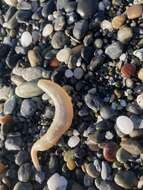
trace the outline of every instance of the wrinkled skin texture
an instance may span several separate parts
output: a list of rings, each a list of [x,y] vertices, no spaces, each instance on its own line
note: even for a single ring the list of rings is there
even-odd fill
[[[73,115],[73,107],[70,96],[67,93],[62,87],[55,83],[51,81],[47,80],[39,80],[38,85],[38,87],[48,94],[51,99],[53,100],[55,107],[55,115],[52,123],[47,132],[38,140],[33,144],[31,151],[31,157],[34,165],[37,171],[40,171],[41,169],[39,164],[38,155],[38,151],[46,151],[56,145],[59,140],[64,133],[69,129],[72,123]]]

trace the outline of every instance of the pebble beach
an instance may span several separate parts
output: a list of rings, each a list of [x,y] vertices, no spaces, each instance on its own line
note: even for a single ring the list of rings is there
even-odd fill
[[[143,0],[0,0],[0,190],[143,190],[143,185]],[[36,142],[44,142],[37,147],[40,170],[37,170],[30,152]],[[54,131],[51,136],[49,132],[52,126]],[[39,141],[47,133],[46,140]],[[45,148],[49,142],[49,148]],[[46,80],[45,85],[41,82]],[[55,125],[59,126],[58,131]]]

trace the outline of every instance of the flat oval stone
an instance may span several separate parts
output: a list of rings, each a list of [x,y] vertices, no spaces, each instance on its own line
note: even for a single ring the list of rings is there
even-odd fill
[[[120,144],[120,146],[128,152],[133,155],[137,155],[137,156],[143,153],[143,148],[139,141],[131,139],[132,138],[130,138],[126,140],[122,140]]]
[[[23,32],[20,40],[21,40],[21,43],[23,47],[29,47],[27,46],[31,45],[32,41],[32,34],[31,36],[30,32],[26,31],[27,32]]]
[[[117,161],[119,161],[121,163],[125,163],[130,159],[132,158],[132,155],[122,148],[118,149],[118,150],[116,154]]]
[[[66,48],[62,49],[57,53],[56,57],[58,60],[58,61],[62,62],[67,63],[67,61],[68,61],[70,56],[72,52],[73,51],[69,48]]]
[[[19,181],[24,182],[28,182],[31,176],[31,170],[32,172],[31,167],[29,163],[26,163],[22,165],[19,167],[18,173],[18,177]]]
[[[42,76],[43,68],[41,67],[27,67],[29,68],[25,68],[22,73],[22,77],[27,81],[31,81],[37,79],[42,78]]]
[[[16,95],[22,98],[30,98],[32,97],[41,95],[43,92],[40,88],[38,88],[37,84],[37,80],[35,81],[25,82],[19,86],[17,87],[16,87],[15,91]]]
[[[127,189],[132,189],[137,186],[138,181],[136,176],[133,172],[129,171],[120,171],[115,175],[114,179],[115,183],[121,187]]]
[[[143,10],[141,5],[137,4],[138,5],[133,5],[126,10],[128,11],[126,11],[128,19],[135,19],[141,17],[142,15]]]
[[[67,37],[64,32],[60,31],[59,31],[55,33],[52,38],[51,43],[52,47],[55,49],[60,49],[64,47],[64,44],[65,46],[68,42],[68,41]]]
[[[13,190],[33,190],[32,184],[29,183],[17,182],[15,185]]]
[[[88,18],[92,16],[96,11],[97,10],[98,0],[79,0],[78,3],[77,7],[77,11],[80,16],[84,18]]]
[[[54,29],[53,28],[52,24],[48,24],[44,26],[46,27],[43,28],[42,35],[43,37],[47,37],[52,34]]]
[[[116,120],[116,125],[120,132],[122,132],[122,133],[127,135],[128,134],[132,133],[132,132],[134,129],[134,125],[132,121],[129,117],[125,116],[119,116]]]
[[[18,23],[27,23],[31,20],[32,12],[31,10],[19,10],[18,12],[17,10],[16,18]]]

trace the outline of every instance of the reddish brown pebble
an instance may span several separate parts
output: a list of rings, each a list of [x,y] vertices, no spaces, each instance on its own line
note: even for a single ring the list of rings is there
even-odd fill
[[[50,67],[55,68],[59,67],[59,61],[55,58],[51,60],[50,59],[49,65]]]
[[[104,159],[110,162],[112,162],[116,160],[116,157],[117,147],[116,143],[111,142],[106,144],[105,144],[103,148],[103,153]]]
[[[126,64],[121,68],[121,72],[124,77],[128,78],[134,75],[136,71],[136,69],[135,65],[131,64]]]
[[[6,115],[4,116],[0,116],[0,124],[2,125],[3,124],[7,124],[12,122],[13,120],[11,115]]]
[[[142,16],[143,8],[142,10],[142,5],[136,4],[137,5],[133,5],[126,10],[128,11],[126,11],[128,19],[134,19],[138,18]]]

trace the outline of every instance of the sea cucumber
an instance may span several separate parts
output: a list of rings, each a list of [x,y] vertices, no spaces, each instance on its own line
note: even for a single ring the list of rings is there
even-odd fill
[[[72,123],[73,115],[73,106],[71,100],[71,98],[64,89],[59,85],[54,82],[47,80],[42,79],[38,81],[38,87],[50,96],[49,97],[53,100],[55,107],[55,115],[52,123],[51,124],[51,125],[45,134],[38,140],[33,144],[31,151],[31,157],[34,165],[37,171],[40,171],[41,169],[38,158],[38,151],[46,151],[56,145],[59,140],[64,133],[69,129]]]

